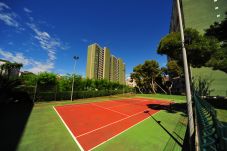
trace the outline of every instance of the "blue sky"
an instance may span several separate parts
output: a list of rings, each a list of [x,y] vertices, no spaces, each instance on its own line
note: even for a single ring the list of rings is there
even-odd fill
[[[24,0],[0,0],[0,58],[9,60],[15,62],[19,62],[25,64],[22,70],[26,70],[34,72],[49,71],[61,74],[72,73],[73,69],[73,56],[77,54],[80,58],[77,63],[76,72],[84,76],[86,71],[86,65],[87,47],[89,44],[96,43],[103,47],[109,47],[112,54],[123,59],[126,64],[126,72],[128,76],[132,72],[133,67],[149,59],[156,59],[163,67],[166,63],[166,56],[161,56],[156,53],[157,46],[161,38],[168,33],[171,14],[171,0],[159,0],[155,1],[151,0],[68,0],[64,1],[60,0],[40,0],[36,1]]]

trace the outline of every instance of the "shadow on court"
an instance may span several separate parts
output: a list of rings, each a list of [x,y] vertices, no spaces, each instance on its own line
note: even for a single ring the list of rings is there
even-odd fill
[[[30,114],[32,110],[33,106],[33,103],[30,101],[18,102],[17,103],[13,102],[5,104],[0,104],[0,139],[1,137],[0,146],[0,150],[5,151],[12,151],[16,150],[16,149],[24,130]]]
[[[179,146],[183,147],[183,144],[182,143],[178,141],[178,139],[173,136],[161,123],[161,121],[157,120],[152,116],[148,110],[143,112],[148,114],[149,114],[149,115],[162,129],[176,142]]]
[[[187,112],[187,104],[185,103],[171,103],[166,105],[156,104],[147,104],[147,107],[154,110],[164,110],[168,112],[169,113],[174,113],[181,112],[183,116],[186,116]]]

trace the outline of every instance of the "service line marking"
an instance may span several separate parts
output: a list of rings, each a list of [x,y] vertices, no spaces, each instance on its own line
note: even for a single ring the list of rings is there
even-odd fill
[[[129,115],[116,111],[108,108],[102,107],[102,106],[91,103],[91,105],[101,108],[107,110],[120,114],[128,117]]]
[[[89,134],[93,132],[101,129],[109,126],[117,123],[132,117],[145,112],[143,111],[145,110],[138,112],[132,115],[121,119],[114,122],[108,124],[95,129],[90,131],[77,136],[76,138],[78,138],[85,135]]]

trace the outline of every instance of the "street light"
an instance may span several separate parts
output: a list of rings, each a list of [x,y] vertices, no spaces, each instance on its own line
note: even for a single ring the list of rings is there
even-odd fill
[[[189,76],[188,65],[187,60],[187,56],[185,47],[184,43],[185,43],[183,27],[181,12],[180,4],[179,0],[176,0],[177,4],[178,13],[180,29],[182,44],[182,50],[184,66],[185,82],[186,86],[186,90],[187,106],[188,112],[189,128],[189,140],[190,146],[193,145],[191,141],[192,141],[192,139],[194,132],[194,127],[193,114],[191,98],[192,98],[191,95],[190,83]],[[190,149],[191,151],[191,148]]]
[[[80,58],[78,56],[74,56],[73,59],[75,60],[74,64],[73,75],[72,87],[71,96],[71,101],[73,101],[73,97],[74,85],[74,79],[75,73],[76,61]]]
[[[125,67],[123,70],[123,95],[124,97],[124,93],[125,81]]]

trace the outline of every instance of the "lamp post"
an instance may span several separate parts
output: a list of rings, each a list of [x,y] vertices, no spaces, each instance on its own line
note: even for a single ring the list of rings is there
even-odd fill
[[[125,67],[123,70],[123,95],[124,97],[124,93],[125,81]]]
[[[185,42],[184,37],[183,25],[182,20],[180,4],[179,0],[176,0],[177,4],[178,13],[180,29],[182,44],[182,52],[183,56],[184,70],[185,78],[186,90],[187,106],[188,112],[189,128],[189,140],[190,146],[193,145],[191,141],[193,140],[194,128],[193,114],[191,98],[192,98],[191,95],[190,83],[189,74],[188,68],[187,57],[186,51],[184,43]],[[191,151],[191,148],[190,149]]]
[[[74,56],[73,59],[75,60],[74,64],[73,75],[72,87],[71,96],[71,101],[73,101],[73,97],[74,85],[74,79],[75,73],[76,61],[80,58],[78,56]]]

